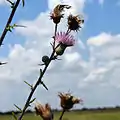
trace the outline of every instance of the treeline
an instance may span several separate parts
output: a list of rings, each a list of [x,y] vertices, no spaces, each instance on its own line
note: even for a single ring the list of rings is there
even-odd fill
[[[117,107],[105,107],[91,108],[87,108],[77,109],[71,110],[69,111],[82,112],[86,112],[84,111],[89,112],[90,110],[90,112],[94,111],[92,112],[97,112],[98,110],[98,112],[102,111],[100,112],[105,111],[120,111],[120,106],[115,106]],[[11,115],[12,113],[13,112],[16,114],[19,114],[21,112],[17,111],[8,111],[6,112],[0,112],[0,115]],[[58,112],[62,110],[57,109],[53,109],[53,112]],[[26,113],[32,113],[35,111],[27,110]]]
[[[21,112],[17,111],[8,111],[6,112],[0,112],[0,115],[11,115],[12,113],[13,112],[16,114],[19,114]],[[27,110],[26,113],[32,113],[32,111],[31,110]]]
[[[93,112],[91,111],[95,112],[99,111],[97,112],[102,111],[120,111],[120,106],[115,106],[117,107],[104,107],[92,108],[88,108],[76,109],[72,111],[88,111],[88,112],[90,111]]]

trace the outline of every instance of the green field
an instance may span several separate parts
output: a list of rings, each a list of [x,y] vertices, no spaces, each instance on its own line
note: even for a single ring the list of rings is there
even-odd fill
[[[88,111],[90,112],[66,112],[63,118],[63,120],[120,120],[120,111],[109,111],[111,112],[106,111],[102,112],[98,111],[99,112],[94,111],[96,112],[92,111],[93,112]],[[38,115],[37,117],[34,113],[32,114],[26,114],[24,118],[24,120],[42,120]],[[12,116],[8,115],[0,115],[0,120],[13,120]],[[60,114],[59,112],[55,112],[54,116],[54,120],[58,120]]]

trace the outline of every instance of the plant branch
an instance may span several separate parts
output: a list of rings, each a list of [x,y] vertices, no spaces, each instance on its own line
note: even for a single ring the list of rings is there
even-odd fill
[[[59,119],[60,120],[62,120],[62,118],[65,112],[65,109],[63,109],[62,113]]]
[[[57,32],[57,28],[58,24],[55,24],[55,29],[54,38],[53,47],[55,47],[55,37]]]
[[[7,29],[8,27],[11,23],[15,13],[20,2],[20,0],[17,0],[13,8],[12,9],[11,13],[9,17],[5,27],[0,38],[0,46],[1,46],[4,39],[8,31]]]
[[[28,97],[24,107],[21,114],[18,119],[18,120],[22,120],[23,117],[27,108],[28,108],[30,101],[35,91],[38,86],[42,81],[42,78],[46,71],[50,63],[53,59],[55,52],[56,47],[58,47],[57,45],[55,48],[55,43],[53,46],[54,48],[51,54],[48,64],[46,65],[45,66],[38,79],[36,83],[31,90],[31,91]],[[56,36],[57,29],[56,25],[55,28],[55,34]],[[55,41],[55,40],[54,39],[54,41]]]

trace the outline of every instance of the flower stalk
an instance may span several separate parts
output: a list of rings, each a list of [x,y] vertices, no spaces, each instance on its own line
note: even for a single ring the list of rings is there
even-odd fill
[[[59,116],[59,120],[62,120],[62,118],[66,110],[64,108],[63,110],[60,117]]]
[[[18,119],[18,120],[22,120],[23,117],[27,108],[29,107],[29,103],[36,89],[41,82],[42,84],[42,78],[46,71],[50,63],[53,59],[55,52],[55,50],[57,46],[55,48],[55,43],[53,46],[54,48],[49,59],[48,64],[46,64],[38,79],[36,83],[31,90],[31,91],[28,97],[23,109],[21,114]],[[56,25],[55,28],[55,34],[56,36],[57,29]]]

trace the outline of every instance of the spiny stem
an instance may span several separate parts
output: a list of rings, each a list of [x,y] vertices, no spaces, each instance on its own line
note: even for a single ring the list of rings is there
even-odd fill
[[[3,31],[1,36],[0,37],[0,46],[1,46],[4,39],[8,31],[6,28],[8,28],[8,27],[11,23],[15,13],[20,2],[20,0],[17,0],[12,10],[7,22],[5,27]]]
[[[59,119],[60,120],[62,120],[62,118],[65,112],[65,109],[63,109],[62,113]]]
[[[18,120],[22,120],[23,116],[24,116],[25,112],[29,105],[29,103],[36,89],[41,82],[42,80],[42,78],[46,71],[50,63],[53,59],[55,52],[56,47],[58,47],[57,45],[55,48],[55,43],[53,47],[54,47],[54,48],[51,54],[48,64],[46,65],[45,66],[37,81],[35,85],[34,85],[32,90],[31,88],[31,91],[28,97],[24,107],[21,114],[18,119]],[[55,26],[55,36],[57,31],[57,26]]]
[[[54,38],[53,46],[55,47],[55,37],[57,32],[57,28],[58,24],[55,24],[55,27]]]

